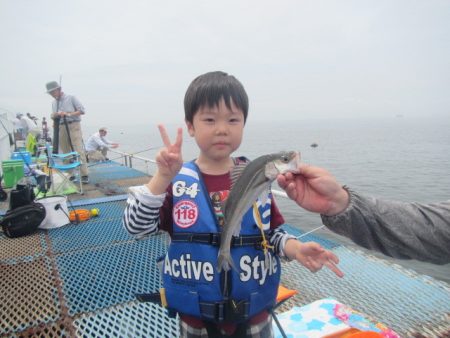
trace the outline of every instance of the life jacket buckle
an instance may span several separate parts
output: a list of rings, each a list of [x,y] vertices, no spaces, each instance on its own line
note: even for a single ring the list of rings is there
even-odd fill
[[[227,302],[227,304],[228,304],[226,313],[227,321],[241,322],[247,320],[248,318],[248,307],[249,303],[245,300],[237,301],[233,299],[232,299]]]

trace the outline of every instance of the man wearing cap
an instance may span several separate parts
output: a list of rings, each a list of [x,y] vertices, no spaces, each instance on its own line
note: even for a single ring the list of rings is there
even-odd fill
[[[109,141],[106,137],[107,131],[106,127],[100,127],[99,131],[90,136],[86,144],[86,148],[87,156],[90,162],[104,161],[109,159],[107,157],[107,152],[109,148],[117,148],[120,144]]]
[[[78,152],[82,163],[81,168],[82,182],[87,183],[89,182],[86,156],[82,146],[81,115],[85,114],[84,108],[80,101],[74,96],[65,94],[61,89],[61,86],[55,81],[51,81],[46,84],[47,93],[51,95],[55,100],[52,104],[52,111],[51,118],[55,120],[55,124],[59,117],[59,148],[63,154],[73,151]]]

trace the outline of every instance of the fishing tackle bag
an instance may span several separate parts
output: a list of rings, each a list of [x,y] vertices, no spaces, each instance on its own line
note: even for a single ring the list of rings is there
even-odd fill
[[[7,237],[14,238],[18,237],[25,236],[34,232],[42,222],[46,216],[46,212],[45,208],[41,203],[33,203],[18,207],[14,209],[7,211],[0,223],[4,233]]]
[[[12,189],[10,192],[10,209],[12,210],[22,206],[28,205],[32,203],[35,199],[35,195],[33,187],[31,183],[26,181],[19,181],[16,185],[16,189]]]

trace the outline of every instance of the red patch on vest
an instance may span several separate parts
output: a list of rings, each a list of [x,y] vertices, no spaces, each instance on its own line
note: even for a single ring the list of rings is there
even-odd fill
[[[173,217],[174,223],[178,226],[182,228],[187,228],[191,226],[196,222],[198,218],[199,210],[197,204],[191,201],[183,200],[176,203],[173,208]]]

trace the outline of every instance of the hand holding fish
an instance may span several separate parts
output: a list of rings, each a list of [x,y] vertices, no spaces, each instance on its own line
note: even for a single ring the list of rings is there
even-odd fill
[[[337,181],[333,176],[324,169],[317,167],[307,165],[302,163],[300,166],[300,174],[294,174],[290,172],[283,175],[278,175],[277,180],[279,186],[285,190],[288,196],[300,206],[309,211],[320,213],[329,216],[335,215],[346,209],[349,203],[349,196],[347,192]]]
[[[335,265],[339,263],[339,258],[332,252],[323,248],[320,244],[313,242],[304,243],[294,239],[289,239],[286,243],[284,250],[286,256],[291,259],[295,259],[312,272],[318,272],[324,265],[339,277],[343,277],[344,275],[342,271]]]
[[[178,127],[175,143],[171,143],[165,127],[162,125],[158,125],[162,140],[165,146],[156,154],[156,162],[158,170],[147,185],[148,189],[154,194],[160,194],[164,193],[171,180],[174,178],[181,168],[183,163],[181,150],[182,142],[182,129]]]

